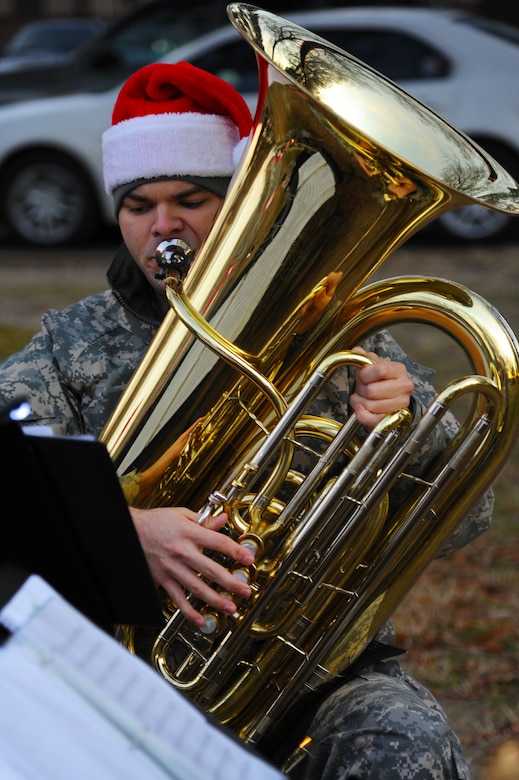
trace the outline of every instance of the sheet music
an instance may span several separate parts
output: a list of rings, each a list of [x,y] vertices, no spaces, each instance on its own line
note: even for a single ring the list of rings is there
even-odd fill
[[[139,658],[133,656],[71,606],[41,578],[32,575],[0,612],[0,622],[13,633],[0,651],[0,777],[17,780],[93,780],[186,780],[280,780],[281,774],[218,727]]]

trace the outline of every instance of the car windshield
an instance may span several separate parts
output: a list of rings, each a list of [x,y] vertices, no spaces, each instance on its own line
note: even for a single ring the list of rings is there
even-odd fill
[[[170,51],[203,34],[211,29],[210,17],[207,16],[205,7],[183,16],[172,14],[171,8],[158,8],[138,25],[130,24],[121,28],[110,42],[111,51],[116,55],[119,62],[136,69],[141,66],[157,59]]]
[[[12,56],[17,56],[38,51],[65,53],[72,51],[89,38],[100,28],[93,24],[45,26],[24,27],[5,48],[5,54]]]

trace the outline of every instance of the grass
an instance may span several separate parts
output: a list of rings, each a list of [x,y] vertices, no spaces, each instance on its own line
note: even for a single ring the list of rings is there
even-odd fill
[[[13,353],[21,349],[28,341],[33,334],[34,331],[14,326],[0,324],[0,360],[3,360]]]

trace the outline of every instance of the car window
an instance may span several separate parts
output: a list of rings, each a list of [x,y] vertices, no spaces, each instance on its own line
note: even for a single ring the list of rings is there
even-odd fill
[[[161,57],[171,50],[191,40],[208,31],[209,25],[203,7],[188,14],[183,14],[172,8],[158,8],[140,19],[138,24],[129,24],[118,31],[109,40],[110,51],[117,57],[118,62],[136,69]]]
[[[236,90],[243,94],[256,92],[258,88],[258,69],[254,49],[242,39],[222,45],[217,48],[191,60],[193,64],[208,71],[230,83]]]
[[[85,22],[69,23],[52,25],[47,23],[28,25],[21,28],[5,46],[4,51],[5,56],[21,56],[35,52],[43,51],[61,53],[66,53],[76,48],[91,37],[96,32],[102,29],[104,23],[86,20]]]
[[[320,36],[350,53],[396,82],[445,77],[449,70],[449,65],[444,56],[422,41],[412,36],[390,31],[339,29],[314,29]],[[258,78],[256,59],[253,48],[243,40],[223,45],[193,60],[194,64],[211,72],[229,82],[242,94],[257,92]]]
[[[450,69],[443,54],[435,50],[428,44],[413,36],[395,31],[368,29],[343,29],[334,28],[320,30],[319,35],[361,60],[395,82],[445,77]]]

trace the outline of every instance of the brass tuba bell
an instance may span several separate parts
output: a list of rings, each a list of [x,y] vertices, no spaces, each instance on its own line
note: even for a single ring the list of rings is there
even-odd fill
[[[167,294],[172,307],[102,436],[122,480],[141,480],[137,506],[183,505],[209,513],[225,509],[230,515],[227,532],[257,550],[255,570],[235,572],[252,581],[253,596],[231,617],[208,614],[204,632],[188,626],[169,599],[163,598],[165,626],[145,652],[137,629],[125,626],[125,644],[151,661],[165,678],[188,694],[246,741],[260,747],[296,700],[325,683],[358,657],[465,515],[497,476],[517,438],[519,345],[506,322],[486,301],[460,285],[430,278],[398,278],[364,286],[389,255],[421,227],[448,210],[474,203],[514,214],[519,213],[519,185],[477,145],[380,74],[309,31],[256,7],[237,3],[227,9],[232,23],[257,52],[260,85],[254,128],[217,221],[187,275],[168,271]],[[323,420],[307,413],[313,399],[339,367],[364,365],[367,358],[350,350],[377,330],[405,320],[427,322],[451,334],[469,356],[475,373],[448,385],[417,425],[407,410],[395,410],[360,445],[356,420]],[[430,474],[413,484],[410,497],[395,517],[387,518],[387,492],[402,476],[413,453],[458,397],[471,396],[471,409],[459,434]],[[291,470],[293,451],[308,437],[327,443],[309,475]],[[346,453],[349,464],[333,479],[330,466]],[[168,244],[163,252],[183,254],[183,248]]]

